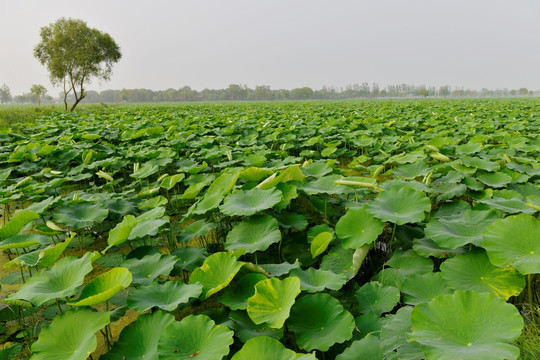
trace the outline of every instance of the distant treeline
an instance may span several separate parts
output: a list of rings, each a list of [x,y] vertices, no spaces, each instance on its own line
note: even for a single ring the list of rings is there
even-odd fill
[[[317,90],[307,87],[296,88],[291,90],[285,89],[272,89],[268,86],[257,86],[253,89],[245,85],[233,84],[224,89],[206,89],[198,91],[186,86],[179,89],[171,89],[154,91],[149,89],[131,89],[94,91],[88,90],[84,102],[91,103],[118,103],[127,102],[131,103],[148,102],[181,102],[204,101],[257,101],[280,100],[319,100],[370,98],[426,97],[496,97],[527,96],[540,95],[526,88],[514,89],[503,89],[491,90],[487,89],[477,90],[458,88],[453,89],[449,86],[433,87],[427,87],[423,85],[412,85],[408,84],[390,85],[381,89],[377,83],[371,84],[363,83],[343,87],[327,87]],[[37,97],[29,93],[14,96],[10,99],[12,103],[32,103],[37,102]],[[42,103],[57,102],[64,97],[62,92],[57,100],[49,96],[42,98]]]

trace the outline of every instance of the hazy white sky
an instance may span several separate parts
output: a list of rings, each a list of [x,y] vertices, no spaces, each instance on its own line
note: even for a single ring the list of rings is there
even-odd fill
[[[540,89],[540,0],[211,0],[158,0],[153,2],[138,0],[94,0],[90,1],[66,0],[0,0],[0,84],[6,83],[14,95],[27,91],[34,82],[46,85],[54,96],[59,92],[50,85],[46,69],[33,56],[33,48],[39,41],[40,27],[48,25],[61,17],[74,17],[87,21],[88,25],[109,33],[120,46],[124,58],[114,66],[111,82],[91,84],[88,88],[96,90],[130,88],[167,89],[188,85],[195,89],[227,87],[231,82],[249,85],[269,85],[273,88],[340,86],[364,82],[378,82],[381,86],[403,82],[438,86],[446,84],[471,88],[520,88]]]

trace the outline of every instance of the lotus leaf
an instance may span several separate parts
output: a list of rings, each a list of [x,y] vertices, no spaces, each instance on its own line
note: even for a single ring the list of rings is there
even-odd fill
[[[98,276],[93,279],[85,286],[76,302],[68,303],[68,305],[77,306],[89,306],[98,304],[107,301],[117,293],[130,285],[132,280],[132,276],[128,269],[121,267],[116,267],[109,271]]]
[[[380,220],[374,217],[364,208],[352,209],[348,210],[346,214],[342,216],[336,225],[336,235],[343,240],[342,245],[344,248],[355,249],[364,245],[373,243],[383,231],[384,225]]]
[[[108,312],[95,312],[88,309],[76,310],[72,310],[59,315],[54,318],[51,324],[40,332],[38,340],[32,344],[31,349],[33,354],[32,360],[82,360],[87,359],[88,355],[95,350],[97,344],[97,340],[94,333],[106,326],[110,321]]]
[[[332,175],[328,176],[322,177],[317,180],[311,182],[303,183],[305,184],[299,188],[309,195],[324,194],[328,194],[330,195],[335,194],[339,194],[347,192],[348,190],[345,186],[333,184],[337,181],[342,179],[342,175]]]
[[[225,196],[232,188],[236,182],[239,176],[239,171],[231,174],[223,174],[216,179],[214,181],[210,186],[207,191],[205,195],[196,205],[194,211],[195,214],[204,214],[208,211],[212,210],[219,206],[219,205]]]
[[[509,297],[519,295],[525,286],[525,277],[512,267],[500,268],[491,264],[486,253],[482,250],[477,250],[471,252],[458,255],[451,259],[445,261],[441,266],[441,272],[442,276],[450,287],[457,290],[472,290],[480,292],[491,292],[501,297],[507,301]]]
[[[266,264],[260,265],[266,273],[268,276],[272,277],[284,275],[289,273],[292,269],[296,269],[300,267],[300,264],[297,259],[296,262],[292,264],[285,262],[286,263],[276,264]]]
[[[27,225],[32,221],[39,218],[38,213],[27,209],[25,210],[20,210],[15,213],[9,222],[0,228],[0,239],[6,239],[13,236],[18,235],[24,228]]]
[[[32,267],[45,268],[53,264],[60,256],[65,249],[70,243],[73,237],[69,237],[63,242],[61,242],[55,245],[51,245],[44,249],[38,250],[24,254],[5,264],[4,263],[4,268],[16,265],[23,267]]]
[[[246,311],[233,311],[229,313],[229,318],[233,321],[234,325],[235,336],[239,338],[244,343],[251,339],[256,337],[260,337],[264,336],[273,338],[277,340],[281,339],[284,333],[283,329],[274,329],[269,327],[266,323],[262,323],[257,326],[249,317]]]
[[[117,359],[134,360],[142,359],[149,360],[158,360],[158,351],[157,353],[158,342],[163,330],[175,322],[174,316],[161,311],[158,311],[151,314],[146,314],[139,316],[135,322],[124,328],[120,334],[118,341],[114,344],[111,350],[102,356],[103,360],[119,360]],[[161,331],[156,331],[157,328]]]
[[[540,273],[540,221],[533,216],[520,214],[495,221],[484,230],[483,235],[484,240],[482,245],[486,250],[490,261],[493,265],[504,268],[510,265],[514,266],[521,274],[527,274]]]
[[[17,292],[9,295],[6,300],[12,301],[15,300],[23,300],[28,301],[36,306],[40,306],[49,301],[59,298],[63,298],[74,295],[79,287],[83,284],[85,275],[89,273],[92,269],[92,262],[93,253],[87,252],[83,258],[70,257],[72,256],[61,258],[55,265],[48,269],[39,272],[26,281],[24,285],[20,287]]]
[[[173,268],[177,260],[175,256],[157,253],[155,254],[144,256],[142,259],[132,258],[125,260],[121,266],[126,268],[131,272],[133,284],[147,285],[160,275],[168,275]]]
[[[103,252],[104,254],[110,247],[117,246],[127,241],[132,230],[136,227],[137,223],[137,219],[132,215],[126,215],[121,222],[117,224],[114,228],[109,231],[109,236],[107,241],[108,245]]]
[[[178,235],[178,239],[180,242],[187,243],[197,237],[204,236],[210,233],[216,226],[214,223],[208,223],[203,220],[199,220],[190,224],[183,229]]]
[[[260,281],[268,279],[266,276],[258,273],[251,273],[245,275],[240,278],[236,287],[229,287],[227,291],[224,295],[220,297],[219,301],[228,307],[233,310],[239,310],[237,309],[246,310],[247,308],[247,299],[254,295],[255,291],[255,285]]]
[[[379,315],[392,310],[400,300],[400,291],[396,288],[392,286],[385,286],[378,282],[370,282],[363,285],[360,289],[356,291],[355,295],[359,303],[359,311],[363,313],[372,312]]]
[[[497,209],[510,214],[522,213],[527,214],[533,214],[537,211],[535,209],[528,207],[521,194],[515,191],[509,190],[499,190],[493,192],[493,196],[490,198],[484,198],[477,200],[481,203],[488,205],[493,208]]]
[[[333,234],[330,232],[322,232],[315,236],[311,244],[310,248],[312,257],[314,258],[325,252],[333,238]]]
[[[380,334],[380,343],[383,350],[384,358],[394,360],[411,360],[424,359],[425,356],[418,343],[409,341],[406,336],[410,334],[412,326],[410,319],[413,307],[402,307],[397,311],[395,315],[389,315],[381,329]]]
[[[319,294],[307,295],[299,299],[293,306],[288,324],[288,328],[295,333],[295,337],[299,347],[308,351],[315,350],[327,351],[333,344],[343,342],[351,338],[355,325],[354,318],[349,312],[345,310],[338,300],[328,294],[320,293]]]
[[[35,234],[22,234],[18,235],[14,235],[0,242],[0,250],[12,249],[21,248],[26,248],[30,247],[34,245],[44,244],[48,242],[48,238],[46,236]]]
[[[202,292],[202,285],[198,284],[194,284],[190,285],[179,282],[166,281],[163,285],[157,283],[153,283],[135,290],[129,293],[127,299],[127,303],[128,307],[140,313],[142,313],[153,307],[158,307],[166,311],[172,311],[176,309],[179,304],[188,302],[189,298],[197,298]]]
[[[202,294],[202,300],[207,298],[228,286],[243,265],[243,262],[237,261],[236,257],[231,253],[227,252],[220,252],[211,255],[207,258],[205,260],[202,266],[194,270],[189,279],[189,284],[201,283],[203,287]]]
[[[420,344],[427,358],[448,359],[473,359],[477,360],[516,359],[519,355],[519,349],[510,344],[520,335],[523,327],[523,320],[516,308],[494,294],[458,290],[453,294],[440,296],[429,302],[416,305],[411,314],[411,320],[414,329],[408,338]]]
[[[272,244],[279,242],[281,239],[281,235],[279,228],[278,221],[270,215],[266,215],[262,216],[259,216],[248,219],[237,225],[229,232],[226,239],[225,248],[230,251],[234,251],[240,249],[245,249],[247,253],[253,253],[257,251],[264,251]]]
[[[406,223],[416,223],[422,221],[425,216],[425,212],[431,211],[431,203],[427,197],[423,192],[415,190],[407,186],[393,187],[379,194],[375,200],[367,204],[367,209],[372,215],[381,220],[392,222],[398,225],[402,225]]]
[[[261,336],[248,340],[244,345],[241,350],[236,353],[232,358],[232,360],[298,360],[303,359],[305,360],[316,359],[314,354],[298,354],[293,351],[288,349],[277,340],[266,336]]]
[[[146,178],[159,171],[159,167],[156,165],[145,165],[132,174],[130,176],[136,179],[141,179]]]
[[[423,302],[430,301],[440,295],[444,295],[452,293],[452,289],[448,287],[447,283],[440,272],[435,273],[431,272],[426,273],[418,273],[407,276],[403,282],[402,291],[405,295],[403,299],[406,304],[412,305],[416,305]]]
[[[324,289],[339,290],[346,282],[346,278],[344,274],[336,274],[331,271],[316,269],[311,267],[305,270],[297,269],[291,270],[289,274],[300,279],[301,285],[301,290],[312,293],[323,291]]]
[[[180,174],[176,174],[174,175],[168,176],[162,179],[160,186],[161,187],[167,190],[171,190],[176,184],[185,178],[185,174],[181,173]]]
[[[256,188],[249,190],[241,190],[228,195],[220,209],[225,214],[231,216],[249,216],[270,208],[281,201],[282,197],[282,193],[276,189],[263,190]]]
[[[344,352],[336,357],[336,360],[355,360],[359,359],[379,360],[383,360],[383,352],[380,345],[380,341],[378,337],[373,335],[369,335],[362,339],[363,340],[353,342]]]
[[[184,271],[192,271],[196,268],[202,265],[208,254],[205,248],[200,247],[200,248],[188,246],[184,246],[186,247],[181,247],[173,252],[172,255],[176,256],[178,260],[174,267],[173,274],[177,275]]]
[[[186,317],[179,322],[174,322],[163,331],[158,343],[158,356],[159,360],[188,360],[196,357],[197,360],[212,360],[221,359],[230,352],[229,348],[233,341],[233,331],[222,325],[215,325],[215,322],[205,315],[191,315]]]
[[[54,212],[54,220],[66,226],[69,226],[77,230],[88,227],[90,227],[96,223],[101,223],[108,215],[109,209],[99,203],[83,202],[76,202],[60,208]]]
[[[271,328],[281,328],[286,320],[289,316],[290,310],[295,301],[296,296],[300,293],[300,280],[295,277],[289,277],[282,280],[272,278],[258,282],[255,286],[255,294],[248,299],[247,312],[252,321],[256,324],[260,324],[266,322]]]
[[[0,351],[0,359],[5,360],[10,360],[15,359],[17,355],[21,352],[22,348],[21,344],[15,343],[4,343],[1,348]]]
[[[162,218],[160,219],[153,219],[143,220],[137,219],[137,223],[132,229],[129,234],[128,240],[132,240],[140,238],[143,238],[147,236],[155,236],[158,232],[161,227],[169,222],[169,218]]]

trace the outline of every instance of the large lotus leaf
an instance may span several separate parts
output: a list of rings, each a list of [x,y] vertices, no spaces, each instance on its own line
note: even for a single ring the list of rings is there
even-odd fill
[[[358,341],[354,342],[341,354],[336,357],[336,360],[355,360],[360,359],[379,360],[383,360],[383,353],[380,345],[380,341],[378,337],[374,335],[369,335]]]
[[[454,255],[462,253],[466,251],[465,247],[459,247],[455,249],[449,249],[441,247],[432,240],[425,237],[422,238],[416,239],[413,240],[413,250],[418,254],[426,258],[432,256],[436,258],[445,258],[450,255]]]
[[[314,177],[319,178],[332,172],[334,170],[325,162],[316,162],[305,166],[301,168],[301,170],[305,175]]]
[[[268,279],[265,275],[257,273],[251,273],[245,275],[240,278],[236,287],[229,287],[226,293],[218,299],[220,302],[228,307],[233,310],[237,310],[239,309],[243,310],[247,309],[247,299],[254,295],[255,291],[255,285],[260,281]]]
[[[261,336],[248,340],[244,345],[241,350],[236,353],[232,358],[232,360],[300,360],[300,358],[304,360],[316,359],[314,354],[298,354],[287,348],[277,340],[266,336]]]
[[[430,301],[440,295],[444,295],[452,293],[452,290],[443,278],[440,272],[430,272],[426,273],[419,273],[407,276],[404,281],[401,291],[405,294],[403,299],[404,303],[411,305],[416,305],[423,302]]]
[[[204,236],[210,233],[216,226],[214,223],[208,223],[203,220],[199,220],[190,224],[184,228],[182,230],[178,235],[178,241],[183,243],[187,243],[197,237]]]
[[[137,219],[132,215],[126,215],[121,222],[116,225],[115,228],[111,229],[109,232],[108,240],[107,241],[108,245],[103,252],[106,252],[110,247],[117,246],[127,241],[132,230],[136,227],[137,223]]]
[[[100,203],[82,202],[76,202],[60,208],[54,212],[53,216],[56,221],[66,226],[69,226],[77,230],[91,226],[96,223],[100,223],[107,217],[109,212],[108,208]]]
[[[188,302],[189,298],[197,298],[202,292],[202,285],[198,284],[189,285],[181,282],[166,281],[163,285],[156,283],[151,284],[134,290],[128,294],[127,301],[128,307],[140,313],[142,313],[153,307],[158,307],[166,311],[172,311],[176,309],[179,304]]]
[[[504,187],[512,181],[512,177],[506,173],[500,172],[488,173],[490,172],[483,172],[478,174],[477,175],[477,179],[488,186],[496,188],[500,188]]]
[[[457,290],[472,290],[482,292],[491,292],[501,297],[507,301],[509,297],[519,295],[525,286],[525,277],[512,267],[500,268],[491,264],[486,253],[482,250],[478,250],[472,252],[461,254],[451,259],[445,261],[441,266],[441,272],[442,276],[450,287]]]
[[[500,217],[495,210],[482,211],[472,210],[467,210],[459,216],[450,218],[434,218],[426,225],[425,232],[426,236],[434,241],[438,245],[443,248],[454,249],[467,244],[471,243],[475,245],[480,245],[482,241],[482,231],[489,225]]]
[[[108,324],[110,320],[108,312],[95,312],[88,309],[76,310],[72,310],[57,316],[53,319],[51,324],[41,330],[38,340],[32,344],[31,349],[33,354],[32,360],[83,360],[88,358],[88,355],[94,351],[97,345],[97,340],[94,334]]]
[[[0,239],[6,239],[12,236],[16,235],[28,224],[32,221],[39,218],[38,213],[30,210],[18,210],[13,216],[10,221],[1,228],[0,229]]]
[[[0,242],[0,250],[22,248],[27,248],[34,245],[44,244],[48,242],[48,238],[46,236],[35,234],[22,234],[18,235],[14,235]]]
[[[95,254],[88,252],[83,258],[69,257],[65,257],[60,260],[52,267],[46,270],[39,272],[26,281],[19,289],[16,293],[10,294],[6,299],[10,301],[17,300],[23,300],[28,301],[36,306],[40,306],[51,300],[64,298],[75,294],[79,286],[83,284],[85,275],[92,271],[91,257]]]
[[[527,274],[540,273],[540,221],[533,216],[520,214],[495,221],[484,230],[483,234],[484,240],[482,245],[486,250],[491,263],[499,267],[506,267],[510,265],[514,266],[520,273]]]
[[[142,259],[132,258],[125,260],[121,266],[127,268],[131,273],[133,278],[132,279],[133,283],[143,285],[147,285],[160,275],[168,275],[173,268],[177,260],[176,256],[158,253],[150,255],[146,255]]]
[[[359,303],[359,311],[363,313],[372,312],[379,315],[392,310],[400,300],[400,293],[398,289],[392,286],[385,286],[378,282],[370,282],[363,285],[360,289],[356,291],[355,295]]]
[[[21,344],[17,343],[5,343],[1,346],[0,351],[0,359],[3,360],[11,360],[15,359],[17,355],[21,352],[22,348]]]
[[[155,173],[159,171],[159,167],[156,165],[145,165],[132,174],[130,174],[130,176],[136,179],[142,179],[150,176]]]
[[[270,215],[266,215],[262,216],[259,216],[248,219],[237,225],[227,234],[225,248],[230,251],[235,251],[239,249],[245,249],[247,253],[252,253],[265,250],[272,244],[279,242],[281,239],[281,234],[279,228],[278,221]]]
[[[263,189],[254,188],[250,190],[240,190],[232,194],[228,195],[220,209],[225,214],[231,216],[249,216],[261,211],[271,208],[276,204],[280,202],[282,198],[282,193],[277,189],[261,190]]]
[[[289,273],[292,269],[296,269],[300,267],[300,263],[296,259],[295,263],[291,264],[286,262],[285,263],[277,264],[264,264],[260,265],[269,277],[272,277],[284,275]]]
[[[223,174],[220,176],[211,184],[203,198],[196,204],[194,211],[195,214],[204,214],[208,211],[212,210],[219,206],[225,195],[227,193],[230,191],[236,182],[239,176],[239,172],[228,174]]]
[[[316,269],[311,267],[305,270],[297,269],[291,270],[289,274],[299,278],[301,283],[301,290],[312,293],[323,291],[324,289],[339,290],[346,282],[346,276],[343,274],[336,274],[331,271]]]
[[[353,278],[359,270],[369,250],[369,245],[365,245],[355,250],[346,249],[341,246],[334,246],[323,258],[319,269],[332,271],[337,274],[341,274],[345,275],[347,281]]]
[[[110,200],[105,202],[105,204],[109,210],[110,213],[119,215],[120,216],[124,216],[129,214],[133,214],[136,212],[136,208],[132,202],[122,199],[112,199]]]
[[[325,224],[320,224],[322,225],[317,225],[309,228],[308,232],[307,233],[307,239],[308,243],[312,243],[315,237],[321,233],[326,232],[328,232],[334,235],[334,229],[329,226]]]
[[[181,173],[179,174],[171,175],[166,177],[161,180],[160,187],[161,187],[165,189],[170,190],[180,181],[184,179],[185,175],[186,174]]]
[[[47,267],[51,265],[57,260],[68,245],[69,245],[75,234],[73,233],[72,237],[65,238],[66,240],[55,245],[51,245],[45,248],[46,249],[37,250],[24,254],[16,258],[5,264],[4,265],[4,269],[15,265],[22,267],[34,267],[43,268]]]
[[[515,191],[509,190],[501,190],[499,191],[494,191],[492,198],[484,198],[477,201],[479,202],[488,205],[492,208],[494,208],[510,214],[520,213],[529,214],[533,214],[537,211],[530,207],[528,207],[521,194]]]
[[[274,208],[278,210],[282,210],[286,208],[290,204],[291,200],[297,198],[298,196],[297,189],[298,188],[294,185],[283,183],[279,183],[278,185],[277,183],[277,187],[282,193],[282,198],[280,202],[275,205],[274,204]]]
[[[420,176],[427,175],[431,170],[427,163],[423,161],[416,161],[416,162],[404,165],[393,169],[393,174],[400,177],[407,178],[411,179]]]
[[[284,329],[274,329],[269,327],[266,323],[256,324],[250,319],[246,311],[232,311],[229,313],[229,317],[235,325],[233,327],[235,332],[235,336],[237,337],[244,343],[251,339],[256,337],[260,337],[264,336],[273,338],[277,340],[281,339],[283,337]]]
[[[89,306],[98,304],[107,301],[117,293],[130,285],[132,280],[132,276],[128,269],[121,267],[117,267],[92,279],[83,289],[80,296],[77,300],[77,302],[68,303],[68,305],[77,306]]]
[[[294,332],[297,343],[299,347],[308,351],[314,350],[327,351],[333,344],[343,342],[351,338],[355,325],[354,318],[349,312],[345,310],[338,300],[326,293],[319,293],[304,296],[297,301],[291,311],[291,316],[287,323],[288,329]]]
[[[150,314],[145,314],[138,317],[136,321],[124,328],[120,334],[119,338],[110,351],[100,357],[104,360],[137,360],[141,359],[148,360],[158,360],[158,355],[157,350],[158,342],[163,330],[175,322],[174,316],[160,311]],[[156,331],[157,328],[162,331]]]
[[[407,306],[399,309],[395,315],[389,315],[386,320],[380,331],[381,347],[383,350],[385,360],[413,360],[424,359],[425,356],[421,349],[419,343],[408,341],[407,336],[411,331],[412,326],[410,319],[411,313],[413,308]]]
[[[290,310],[295,301],[296,296],[301,292],[300,287],[300,280],[295,277],[289,277],[282,280],[272,278],[258,282],[255,286],[256,291],[254,295],[248,299],[247,311],[249,316],[256,325],[265,322],[272,328],[281,328],[286,320],[289,316]]]
[[[159,360],[188,360],[194,358],[198,360],[212,360],[221,359],[230,352],[229,348],[233,341],[233,332],[223,325],[215,325],[215,322],[205,315],[190,315],[178,322],[173,323],[163,331],[158,343],[158,356]]]
[[[355,249],[366,244],[370,244],[377,239],[382,232],[384,227],[384,223],[374,217],[364,208],[353,209],[349,209],[345,215],[341,217],[336,225],[336,235],[343,240],[342,245],[344,248]]]
[[[169,203],[168,202],[166,198],[160,195],[148,199],[139,203],[138,206],[139,209],[151,209],[156,208],[161,206],[165,206]]]
[[[380,193],[374,201],[368,203],[367,207],[368,211],[376,217],[383,221],[388,221],[400,225],[407,223],[416,223],[422,221],[425,216],[425,212],[431,211],[431,202],[423,192],[415,190],[407,186],[393,187],[386,191]]]
[[[196,268],[202,265],[208,254],[205,248],[199,247],[184,246],[179,248],[171,254],[179,258],[175,265],[172,275],[178,275],[182,273],[182,271],[192,271]]]
[[[233,254],[228,252],[218,252],[206,258],[202,266],[194,270],[189,279],[189,284],[201,283],[203,287],[202,294],[202,300],[207,298],[228,286],[244,263],[237,260]]]
[[[327,231],[317,234],[313,239],[310,246],[310,251],[313,258],[314,258],[325,252],[327,249],[332,240],[333,240],[334,236],[331,232],[325,232]]]
[[[523,327],[523,320],[516,307],[507,303],[499,297],[493,294],[458,290],[453,294],[440,296],[430,302],[417,305],[411,313],[411,321],[414,329],[408,339],[419,343],[428,359],[452,360],[457,358],[465,360],[469,359],[479,360],[516,359],[519,355],[519,349],[510,344],[520,335]]]
[[[404,281],[407,277],[416,274],[422,274],[433,271],[433,264],[431,260],[417,255],[415,251],[409,250],[405,252],[395,251],[390,259],[384,264],[390,267],[382,270],[377,274],[375,275],[373,279],[378,281],[384,285],[390,285],[401,289]]]
[[[375,333],[379,334],[382,327],[387,319],[386,318],[382,318],[378,315],[369,311],[368,313],[362,314],[356,317],[355,321],[356,329],[358,333],[357,335],[356,331],[353,335],[358,336],[361,338],[371,333]]]
[[[301,231],[307,227],[308,223],[307,219],[304,215],[293,212],[283,212],[275,216],[280,226],[286,229],[294,228]]]
[[[133,240],[139,238],[143,238],[147,236],[155,236],[159,231],[160,227],[168,223],[169,223],[169,219],[167,217],[159,219],[154,219],[142,220],[138,219],[135,227],[131,231],[129,235],[128,240]]]
[[[247,180],[247,181],[258,182],[274,173],[272,170],[263,168],[255,167],[249,167],[240,172],[239,177],[239,178]]]
[[[349,191],[345,186],[333,184],[337,181],[342,179],[342,175],[331,175],[329,176],[322,177],[315,181],[304,183],[305,184],[299,188],[308,195],[323,194],[339,194]]]

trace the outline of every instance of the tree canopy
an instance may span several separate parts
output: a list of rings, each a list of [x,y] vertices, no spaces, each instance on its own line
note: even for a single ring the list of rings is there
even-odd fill
[[[51,81],[55,85],[63,84],[65,109],[68,109],[67,98],[68,94],[73,92],[74,102],[70,109],[71,112],[86,95],[84,87],[94,78],[109,80],[112,73],[112,65],[121,59],[120,48],[110,35],[93,28],[89,28],[84,20],[60,18],[56,22],[41,28],[41,42],[34,47],[34,56],[48,69]]]
[[[42,96],[46,95],[47,91],[47,90],[43,85],[39,84],[33,84],[30,90],[31,93],[36,96],[38,101],[38,105],[40,105]]]

